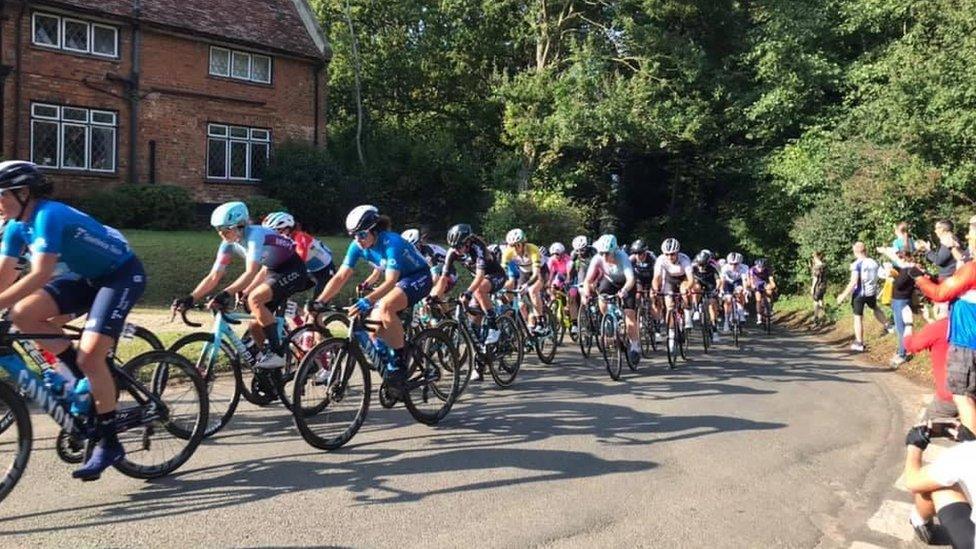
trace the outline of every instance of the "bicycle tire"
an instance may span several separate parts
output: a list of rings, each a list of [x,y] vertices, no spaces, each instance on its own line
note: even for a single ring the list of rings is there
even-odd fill
[[[7,426],[0,434],[0,446],[5,447],[16,444],[16,449],[9,463],[0,463],[0,471],[3,471],[3,476],[0,480],[0,503],[11,492],[18,483],[27,467],[32,449],[33,440],[31,419],[27,404],[15,389],[4,382],[0,382],[0,409],[5,410],[3,415],[6,419]],[[15,434],[11,428],[16,429]]]
[[[711,327],[710,316],[707,305],[702,304],[699,316],[701,320],[701,328],[702,344],[705,355],[708,353],[711,342]]]
[[[239,356],[226,340],[221,340],[221,348],[216,359],[211,361],[206,358],[213,343],[213,334],[201,332],[189,334],[179,339],[170,346],[169,351],[182,355],[193,363],[207,385],[209,405],[209,422],[205,436],[209,437],[218,432],[228,424],[235,412],[241,398],[243,382]],[[232,379],[227,379],[224,374],[229,371]],[[198,350],[194,347],[198,344],[202,347]]]
[[[670,369],[675,369],[677,365],[678,344],[677,339],[677,321],[676,314],[672,309],[672,312],[666,313],[667,319],[666,324],[667,336],[666,334],[665,344],[667,352],[668,364]]]
[[[458,358],[459,362],[461,385],[459,389],[459,395],[464,393],[470,381],[473,371],[476,351],[474,343],[468,333],[456,320],[450,319],[440,321],[437,325],[437,328],[444,330],[458,350]]]
[[[293,404],[292,413],[296,426],[305,442],[316,448],[329,451],[339,449],[355,436],[367,417],[371,398],[371,372],[368,364],[356,353],[351,351],[351,342],[346,339],[330,337],[318,344],[303,357],[295,378],[292,399]],[[353,396],[352,402],[356,407],[353,414],[337,409],[339,404],[347,400],[348,392],[356,384],[351,382],[358,371],[362,396]],[[310,394],[308,382],[313,387],[325,387],[327,394],[320,399]],[[323,435],[318,425],[328,425],[335,423],[339,427],[331,430],[335,435]],[[322,369],[323,364],[333,364],[324,380],[318,380],[317,376]],[[351,421],[332,422],[334,412],[338,416],[351,415]],[[328,410],[328,416],[321,415]],[[313,417],[317,420],[313,426]]]
[[[126,458],[113,466],[120,472],[129,477],[141,479],[152,479],[168,475],[184,464],[194,453],[204,438],[208,425],[209,402],[206,384],[192,363],[182,355],[169,351],[150,351],[137,356],[119,369],[135,381],[148,378],[152,380],[151,392],[166,405],[166,417],[119,433],[119,440],[126,449]],[[165,445],[158,436],[164,432],[171,435],[176,444],[182,444],[182,448],[172,457],[154,465],[137,464],[133,457],[151,456]],[[137,391],[130,384],[122,385],[117,378],[120,396],[119,417],[123,416],[126,410],[122,402],[127,394],[138,402],[148,388],[142,385]],[[185,415],[177,413],[176,402],[182,404],[186,402],[182,397],[175,399],[164,398],[182,389],[194,395],[198,403]],[[141,368],[151,368],[151,372],[140,374]],[[161,424],[162,430],[154,428],[157,422]],[[130,441],[138,444],[134,450],[131,445]],[[153,437],[151,444],[148,437]]]
[[[639,313],[638,322],[639,337],[640,341],[642,358],[648,359],[652,356],[652,352],[656,350],[656,334],[653,320],[649,312],[642,308]]]
[[[499,341],[492,345],[486,350],[488,370],[496,385],[502,388],[507,388],[513,384],[524,360],[524,345],[521,332],[512,316],[508,315],[499,315],[496,320],[500,334]]]
[[[551,311],[546,310],[544,314],[542,315],[547,326],[542,335],[534,335],[534,345],[537,356],[542,363],[549,365],[554,361],[558,343],[555,331],[556,327],[555,319]]]
[[[619,381],[622,369],[622,363],[620,360],[620,349],[615,320],[611,315],[605,314],[601,320],[600,327],[600,337],[603,341],[604,350],[603,355],[606,369],[612,380]]]
[[[581,304],[577,318],[577,324],[579,332],[577,343],[584,358],[589,358],[592,350],[593,342],[592,320],[589,309],[585,304]]]
[[[292,411],[291,396],[293,392],[291,385],[295,377],[302,358],[319,342],[330,334],[327,330],[313,323],[306,323],[287,332],[285,339],[285,366],[279,370],[274,379],[276,383],[277,396],[287,410]],[[316,336],[313,345],[305,348],[302,340],[307,332],[311,332]]]
[[[422,383],[403,393],[403,401],[407,409],[417,422],[427,425],[436,425],[449,413],[458,396],[460,384],[460,370],[458,366],[457,351],[445,332],[437,328],[428,328],[416,334],[411,343],[412,350],[408,378],[408,385],[419,378],[426,378],[434,368],[439,371],[438,380]],[[431,410],[422,409],[421,405],[432,404]],[[451,379],[445,383],[445,374]]]
[[[623,319],[619,319],[617,327],[617,343],[620,348],[620,352],[629,368],[633,372],[637,372],[638,364],[636,361],[632,361],[630,355],[630,342],[626,327],[626,321]]]

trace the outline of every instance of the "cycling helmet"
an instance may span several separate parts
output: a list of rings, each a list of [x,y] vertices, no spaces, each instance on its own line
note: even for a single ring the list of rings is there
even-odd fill
[[[636,239],[630,246],[630,252],[633,254],[642,254],[648,250],[647,244],[641,239]]]
[[[579,251],[585,249],[589,244],[589,240],[587,236],[583,235],[579,235],[574,238],[572,242],[572,246],[574,250]]]
[[[346,218],[345,224],[347,232],[351,235],[357,232],[370,229],[376,224],[379,218],[379,211],[375,206],[369,205],[360,205],[350,211]]]
[[[566,252],[565,246],[559,242],[555,242],[550,245],[549,250],[550,255],[558,255],[562,254]]]
[[[468,224],[456,224],[450,228],[447,234],[447,242],[449,246],[456,248],[464,244],[468,238],[472,236],[472,227]]]
[[[742,254],[735,252],[731,252],[733,253],[729,253],[726,259],[728,265],[729,264],[736,265],[742,263],[743,258]]]
[[[420,231],[417,229],[408,229],[403,231],[401,235],[409,244],[415,245],[419,242],[420,238]]]
[[[618,247],[617,238],[611,234],[605,234],[593,243],[595,248],[598,253],[606,253],[615,251]]]
[[[295,221],[294,217],[286,212],[272,212],[267,215],[262,222],[262,226],[270,229],[277,230],[288,228],[293,228],[295,225]]]
[[[237,201],[222,204],[213,211],[211,217],[211,225],[215,228],[228,228],[241,226],[247,223],[249,218],[249,213],[247,207],[243,202]]]
[[[754,267],[761,270],[765,267],[766,261],[765,259],[759,258],[754,261]]]
[[[506,236],[506,242],[508,245],[512,245],[525,242],[526,239],[524,231],[518,228],[516,228],[509,231]]]
[[[36,165],[32,162],[15,160],[0,162],[0,190],[14,189],[28,187],[33,191],[44,190],[49,190],[50,186]]]
[[[503,250],[500,244],[491,244],[487,246],[487,251],[495,257],[500,257]]]
[[[661,249],[662,253],[667,254],[678,253],[680,250],[680,244],[678,240],[674,238],[668,238],[662,242]]]
[[[695,262],[700,265],[704,265],[711,261],[713,257],[711,251],[705,249],[700,252],[695,258]]]

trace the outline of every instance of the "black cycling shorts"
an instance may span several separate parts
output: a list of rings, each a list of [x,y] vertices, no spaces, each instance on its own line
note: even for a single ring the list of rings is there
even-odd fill
[[[623,288],[623,284],[617,284],[606,278],[602,278],[598,287],[598,292],[601,294],[611,294],[615,295]],[[622,307],[626,310],[636,310],[636,299],[637,295],[636,284],[626,295],[623,300]]]
[[[940,508],[937,513],[940,523],[947,533],[954,549],[974,549],[974,538],[976,538],[976,529],[971,517],[972,507],[970,503],[962,502],[956,502]]]
[[[315,283],[309,276],[305,263],[298,255],[295,254],[274,270],[270,270],[265,282],[272,288],[272,299],[265,304],[270,311],[275,311],[292,295],[312,288]]]

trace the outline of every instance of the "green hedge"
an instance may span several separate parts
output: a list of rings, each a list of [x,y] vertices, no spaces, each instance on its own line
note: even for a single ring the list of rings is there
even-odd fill
[[[181,187],[165,185],[124,185],[98,192],[81,200],[81,207],[88,213],[102,222],[117,228],[136,229],[171,230],[188,228],[194,225],[195,217],[194,203],[187,190]]]

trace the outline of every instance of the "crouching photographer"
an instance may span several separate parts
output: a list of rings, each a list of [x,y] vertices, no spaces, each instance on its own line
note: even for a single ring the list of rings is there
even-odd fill
[[[910,520],[919,538],[926,543],[931,543],[934,517],[938,516],[939,521],[955,549],[973,549],[976,544],[976,532],[974,528],[973,493],[976,489],[976,435],[964,426],[955,423],[941,422],[931,422],[927,424],[913,427],[906,436],[907,454],[904,475],[906,487],[915,494],[915,508]],[[961,443],[946,450],[930,464],[923,466],[923,454],[931,439],[938,437],[953,438]]]

